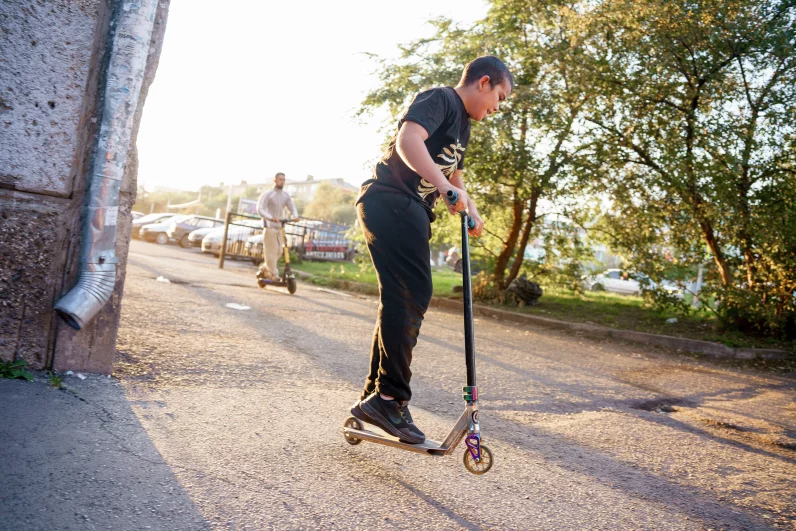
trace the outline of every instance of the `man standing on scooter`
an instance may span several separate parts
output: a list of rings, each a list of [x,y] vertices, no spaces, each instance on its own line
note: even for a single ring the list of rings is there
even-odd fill
[[[421,324],[432,295],[429,239],[431,235],[430,223],[435,219],[433,208],[437,198],[453,190],[458,198],[456,205],[447,205],[450,213],[466,210],[476,225],[468,232],[473,236],[480,236],[484,225],[475,205],[465,192],[462,171],[470,133],[470,119],[479,121],[496,111],[513,89],[513,79],[506,65],[495,56],[482,56],[467,65],[457,86],[436,88],[418,94],[400,120],[394,136],[371,178],[363,183],[357,202],[357,213],[378,278],[380,299],[371,352],[370,368],[361,397],[351,408],[352,415],[362,421],[373,424],[405,442],[415,444],[424,442],[426,436],[413,422],[407,405],[412,396],[410,387],[412,351],[416,344]]]
[[[284,216],[286,207],[290,210],[293,219],[298,218],[298,212],[289,194],[283,190],[285,182],[285,174],[280,172],[275,175],[274,182],[274,188],[263,193],[259,198],[257,204],[257,211],[262,219],[264,232],[263,239],[264,260],[258,270],[256,275],[258,279],[262,278],[274,280],[278,280],[279,276],[277,266],[283,244],[281,240],[281,224],[280,219]]]

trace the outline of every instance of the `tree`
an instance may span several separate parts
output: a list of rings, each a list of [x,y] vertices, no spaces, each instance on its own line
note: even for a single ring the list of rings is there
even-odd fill
[[[308,202],[304,208],[304,216],[321,220],[352,225],[356,219],[356,211],[354,205],[355,196],[352,192],[333,187],[331,184],[322,182],[318,187],[311,201]]]
[[[594,146],[588,171],[595,184],[613,200],[609,217],[618,241],[641,265],[650,264],[650,253],[675,252],[679,259],[700,264],[706,248],[713,264],[715,294],[721,298],[722,315],[736,324],[777,331],[793,322],[796,285],[796,125],[796,58],[794,37],[796,5],[792,0],[732,0],[719,4],[705,1],[673,2],[658,0],[603,0],[591,10],[572,16],[580,21],[582,48],[590,52],[580,63],[596,90],[587,117]]]
[[[492,256],[492,281],[500,291],[519,274],[525,249],[540,216],[540,204],[573,192],[576,181],[568,171],[573,158],[583,149],[574,134],[588,94],[578,69],[572,67],[574,56],[581,52],[571,45],[572,38],[565,14],[568,3],[533,0],[495,0],[485,19],[464,30],[445,18],[434,21],[437,31],[433,39],[416,41],[401,48],[401,58],[396,61],[379,60],[379,73],[383,85],[367,95],[360,113],[382,106],[388,107],[395,120],[417,92],[436,86],[455,83],[466,63],[480,55],[493,54],[504,60],[514,75],[515,85],[514,93],[498,115],[483,123],[475,124],[466,156],[466,180],[469,192],[476,201],[490,231],[477,245],[484,252]]]

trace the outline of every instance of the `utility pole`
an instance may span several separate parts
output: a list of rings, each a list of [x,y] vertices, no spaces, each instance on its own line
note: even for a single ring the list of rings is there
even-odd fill
[[[698,267],[698,274],[696,284],[694,291],[694,295],[692,301],[692,307],[698,308],[700,305],[699,295],[701,291],[703,280],[703,264],[700,263]]]
[[[232,211],[232,202],[233,186],[234,185],[230,184],[228,190],[228,198],[227,202],[226,211],[228,213]]]

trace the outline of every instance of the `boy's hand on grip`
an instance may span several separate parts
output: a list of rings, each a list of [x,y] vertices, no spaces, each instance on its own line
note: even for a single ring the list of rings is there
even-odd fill
[[[484,222],[478,213],[473,213],[469,216],[475,223],[474,227],[468,230],[469,235],[476,237],[480,237],[483,231],[484,226]]]
[[[468,205],[468,197],[465,191],[454,186],[450,185],[448,189],[440,191],[445,198],[445,204],[449,211],[449,213],[453,215],[466,210]],[[448,195],[448,191],[455,192],[457,201],[454,203],[450,203]]]

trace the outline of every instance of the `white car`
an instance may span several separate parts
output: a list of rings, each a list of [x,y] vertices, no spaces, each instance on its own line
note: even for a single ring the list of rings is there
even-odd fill
[[[187,239],[190,247],[201,247],[201,243],[204,237],[210,233],[217,230],[219,227],[214,227],[210,228],[202,228],[194,230],[190,232]]]
[[[262,223],[260,220],[250,219],[238,221],[229,226],[227,237],[227,254],[242,255],[243,247],[248,239],[256,233],[262,231]],[[225,229],[221,227],[210,232],[203,237],[201,241],[201,252],[210,253],[218,257],[221,251],[221,245]],[[240,252],[236,248],[237,243],[240,247]]]
[[[641,284],[637,278],[644,278],[642,275],[634,274],[618,269],[609,269],[604,272],[597,275],[584,279],[584,288],[594,291],[605,291],[628,295],[640,295],[642,290]],[[683,297],[682,289],[674,283],[669,281],[663,281],[660,285],[664,290],[672,294],[681,298]],[[648,283],[651,288],[658,287],[654,282],[650,281]]]

